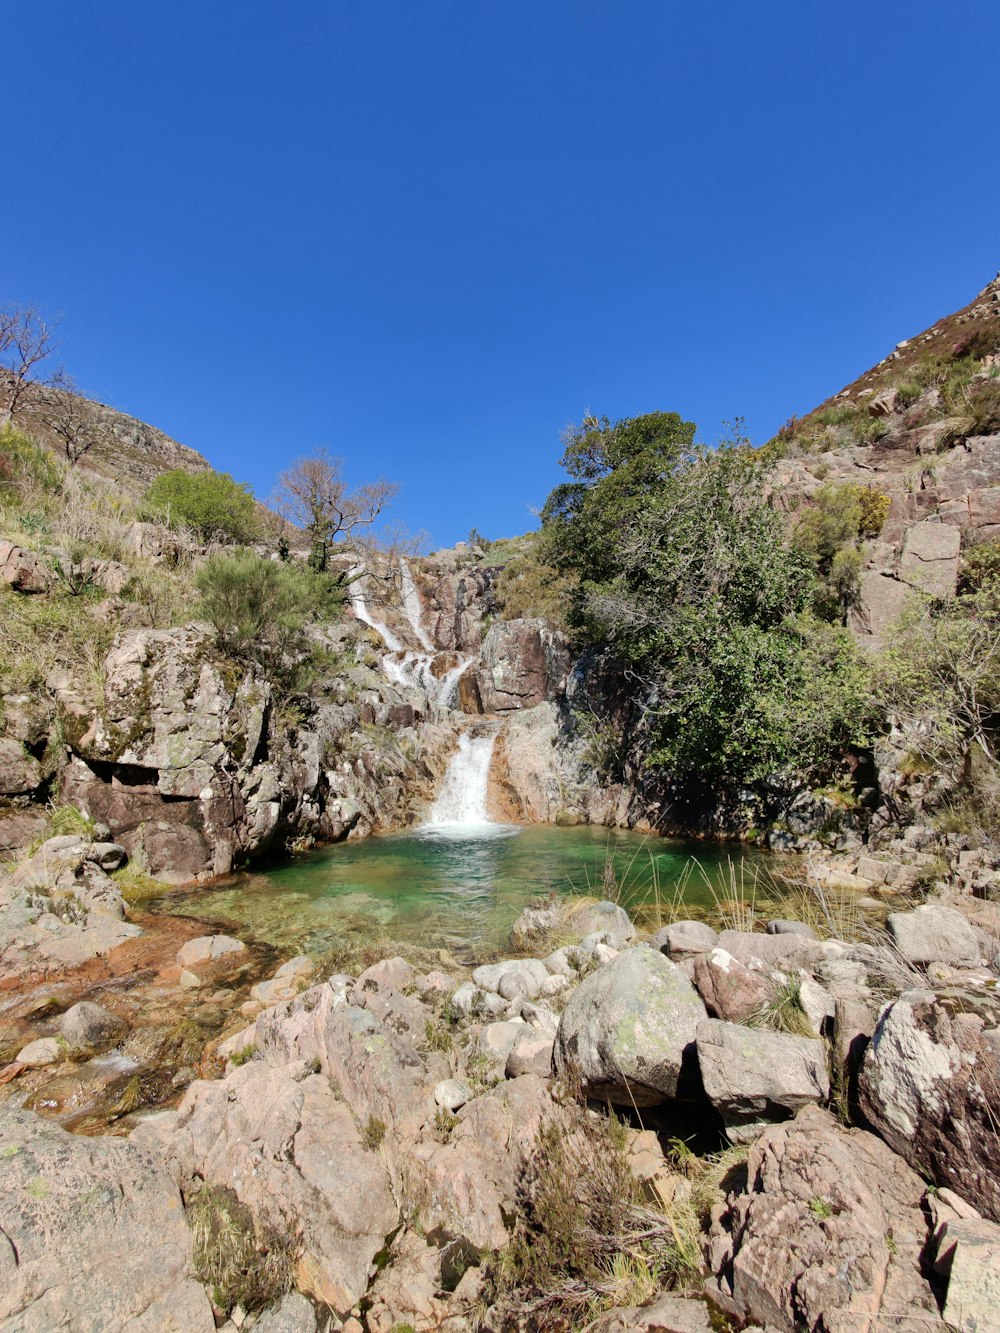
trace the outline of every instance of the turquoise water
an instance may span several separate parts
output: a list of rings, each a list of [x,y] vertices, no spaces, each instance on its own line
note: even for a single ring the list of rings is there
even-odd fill
[[[269,943],[287,953],[305,952],[318,956],[350,942],[378,936],[452,951],[461,956],[481,956],[504,948],[511,924],[529,900],[547,893],[566,895],[582,892],[605,898],[605,866],[612,865],[617,889],[611,893],[635,916],[679,895],[690,915],[708,915],[714,906],[713,892],[728,897],[733,873],[750,879],[766,857],[737,847],[672,840],[600,828],[478,826],[466,831],[426,829],[338,844],[300,857],[273,870],[237,876],[218,886],[173,894],[152,904],[153,910],[195,916]]]

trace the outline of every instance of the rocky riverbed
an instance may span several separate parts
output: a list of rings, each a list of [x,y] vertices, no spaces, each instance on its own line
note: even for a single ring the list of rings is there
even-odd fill
[[[615,902],[540,900],[514,924],[511,955],[470,969],[447,955],[413,952],[331,972],[176,918],[129,923],[100,877],[116,855],[105,843],[43,848],[63,898],[83,905],[55,916],[55,928],[26,924],[5,953],[0,1171],[1,1329],[252,1329],[283,1333],[545,1328],[704,1330],[752,1325],[768,1330],[987,1329],[999,1308],[1000,916],[993,904],[967,897],[900,908],[862,942],[777,918],[742,930],[677,919],[646,938]],[[589,1259],[600,1226],[616,1262]],[[553,1197],[581,1203],[555,1216],[542,1205]],[[614,1182],[612,1214],[598,1196],[605,1175]]]

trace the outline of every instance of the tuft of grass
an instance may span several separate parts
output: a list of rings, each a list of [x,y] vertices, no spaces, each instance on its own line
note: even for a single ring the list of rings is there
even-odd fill
[[[664,1289],[698,1283],[702,1269],[697,1215],[688,1202],[668,1210],[648,1204],[628,1164],[625,1130],[614,1117],[595,1114],[578,1105],[567,1109],[565,1121],[551,1121],[540,1129],[519,1186],[518,1220],[508,1246],[484,1264],[484,1299],[505,1327],[571,1328],[615,1306],[642,1303]]]
[[[362,1146],[369,1151],[377,1151],[381,1146],[384,1140],[387,1128],[386,1123],[380,1118],[374,1115],[370,1115],[361,1133]]]
[[[748,1021],[749,1026],[768,1029],[793,1035],[815,1037],[815,1032],[801,1005],[800,992],[800,979],[793,978],[779,986],[773,999],[755,1012]]]
[[[255,1052],[255,1045],[252,1043],[232,1053],[229,1058],[230,1063],[235,1067],[240,1067],[252,1060]]]
[[[131,861],[110,874],[116,884],[125,902],[129,904],[134,904],[152,898],[160,896],[169,891],[169,886],[148,873],[144,868]]]
[[[293,1285],[295,1253],[291,1237],[276,1228],[255,1223],[253,1216],[231,1188],[205,1183],[187,1206],[188,1216],[193,1235],[194,1264],[197,1277],[210,1288],[216,1305],[227,1312],[239,1305],[247,1312],[257,1311],[277,1302]]]
[[[33,856],[48,839],[59,836],[78,836],[91,842],[95,837],[96,825],[91,818],[70,804],[49,805],[45,826],[40,835],[34,839],[27,849],[27,856]]]

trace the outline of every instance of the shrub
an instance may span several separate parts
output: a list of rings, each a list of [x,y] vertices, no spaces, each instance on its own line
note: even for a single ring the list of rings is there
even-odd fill
[[[305,626],[316,616],[333,617],[343,604],[343,595],[328,576],[315,573],[296,564],[263,559],[247,551],[210,557],[199,569],[195,579],[200,598],[198,613],[213,625],[220,648],[235,661],[253,663],[280,676],[287,676],[306,652]]]
[[[187,1207],[192,1232],[194,1265],[197,1277],[211,1288],[215,1303],[227,1312],[239,1304],[249,1313],[277,1302],[293,1286],[294,1254],[290,1237],[276,1228],[255,1223],[253,1216],[231,1188],[205,1183]]]
[[[51,453],[37,444],[22,432],[14,429],[9,423],[0,430],[0,502],[22,502],[29,498],[55,494],[59,488],[62,474]]]
[[[230,475],[211,471],[196,473],[175,469],[156,477],[146,494],[146,504],[151,511],[173,525],[189,528],[203,541],[217,541],[241,544],[253,541],[259,534],[260,526],[252,493],[246,484],[236,482]]]
[[[980,543],[967,549],[963,556],[958,588],[959,592],[964,594],[977,593],[992,586],[1000,591],[1000,541]]]

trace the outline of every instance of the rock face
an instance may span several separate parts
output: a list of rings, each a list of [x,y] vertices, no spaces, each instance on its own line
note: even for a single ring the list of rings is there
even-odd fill
[[[479,694],[486,713],[500,713],[529,708],[554,699],[563,688],[570,663],[570,657],[564,638],[543,619],[500,621],[491,626],[482,644],[478,672]]]
[[[721,1274],[718,1293],[724,1305],[741,1317],[783,1333],[809,1328],[836,1333],[858,1333],[862,1330],[891,1329],[946,1333],[931,1288],[921,1273],[921,1254],[927,1235],[922,1211],[923,1181],[871,1133],[842,1129],[828,1113],[812,1107],[803,1109],[793,1122],[769,1128],[749,1150],[746,1189],[714,1213],[710,1237],[710,1267]]]
[[[960,996],[938,996],[929,991],[909,991],[883,1010],[862,1065],[859,1088],[861,1108],[874,1127],[904,1159],[942,1185],[947,1185],[994,1221],[1000,1221],[1000,1044],[997,1004],[989,1001],[964,1002]]]
[[[75,1137],[25,1111],[4,1108],[0,1110],[0,1266],[0,1329],[7,1333],[43,1333],[56,1328],[92,1333],[127,1328],[143,1333],[213,1333],[215,1324],[208,1298],[193,1277],[191,1239],[178,1189],[156,1156],[120,1139]]]
[[[687,1050],[692,1047],[700,1022],[706,1018],[704,1006],[684,972],[662,955],[641,945],[624,953],[601,970],[584,979],[563,1010],[555,1042],[554,1061],[557,1073],[580,1078],[587,1095],[622,1105],[651,1106],[676,1097]]]

